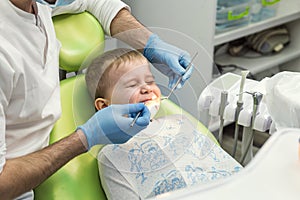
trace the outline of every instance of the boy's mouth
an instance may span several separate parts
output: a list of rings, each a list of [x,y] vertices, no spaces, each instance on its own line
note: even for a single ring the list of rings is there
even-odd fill
[[[159,98],[155,95],[154,95],[150,98],[145,99],[141,101],[139,101],[145,104],[153,102],[156,102],[158,99]]]

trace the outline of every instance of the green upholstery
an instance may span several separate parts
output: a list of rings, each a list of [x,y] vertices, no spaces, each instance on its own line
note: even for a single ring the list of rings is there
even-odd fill
[[[105,35],[103,30],[96,18],[87,12],[77,14],[66,14],[60,15],[53,17],[53,21],[55,30],[57,37],[61,43],[62,47],[60,51],[59,64],[60,62],[60,68],[65,70],[68,72],[77,72],[84,60],[94,48],[98,47],[102,47],[102,52],[104,48],[104,39]]]
[[[96,158],[89,152],[76,157],[72,160],[53,175],[38,187],[35,190],[35,199],[46,200],[97,200],[106,199],[104,192],[102,190],[99,178]],[[61,81],[61,95],[62,115],[55,125],[51,133],[50,140],[50,144],[74,132],[77,126],[83,123],[95,112],[94,105],[87,91],[83,75],[78,75],[79,78],[73,77]],[[99,147],[95,147],[92,151],[98,151]]]
[[[65,200],[73,200],[106,199],[101,187],[97,167],[97,161],[90,153],[86,153],[75,158],[58,171],[41,185],[35,189],[35,199],[48,200],[64,199]],[[101,26],[93,16],[87,12],[76,14],[66,14],[53,17],[54,26],[58,40],[61,42],[62,46],[60,53],[60,68],[69,72],[78,71],[81,67],[83,62],[87,56],[96,48],[100,52],[104,50],[104,32]],[[73,112],[73,107],[81,107],[78,105],[92,105],[90,98],[80,98],[89,96],[84,84],[79,84],[78,89],[76,83],[72,77],[61,82],[61,92],[62,116],[55,125],[50,136],[50,144],[68,135],[74,131],[78,125],[85,122],[90,116],[94,112],[94,108],[86,106],[80,113]],[[91,150],[97,151],[97,147]],[[76,98],[76,101],[71,101]]]

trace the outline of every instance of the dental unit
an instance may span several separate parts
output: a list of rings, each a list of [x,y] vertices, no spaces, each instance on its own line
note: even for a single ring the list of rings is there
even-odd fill
[[[241,145],[243,152],[248,149],[245,159],[244,157],[245,152],[238,160],[242,159],[248,162],[253,158],[248,156],[252,150],[251,145],[247,148],[249,141],[248,137],[252,138],[251,133],[255,130],[263,132],[270,130],[272,122],[271,117],[266,108],[265,103],[262,98],[265,93],[264,82],[260,82],[246,78],[248,71],[243,71],[241,76],[237,75],[238,74],[227,73],[214,80],[202,92],[198,100],[198,108],[200,112],[200,117],[208,114],[209,117],[207,125],[211,131],[219,131],[219,143],[222,145],[223,126],[229,125],[230,123],[234,123],[235,127],[234,132],[234,137],[232,149],[232,157],[236,156],[238,140],[238,134],[241,126],[244,132]],[[251,95],[243,95],[244,91],[251,91]],[[224,97],[227,92],[227,98]]]

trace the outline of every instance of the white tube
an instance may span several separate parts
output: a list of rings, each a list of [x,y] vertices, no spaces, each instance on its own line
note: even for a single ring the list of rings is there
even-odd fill
[[[242,71],[241,72],[241,81],[240,86],[239,97],[238,102],[242,102],[243,98],[243,93],[245,81],[247,76],[249,72],[248,70],[244,70]]]

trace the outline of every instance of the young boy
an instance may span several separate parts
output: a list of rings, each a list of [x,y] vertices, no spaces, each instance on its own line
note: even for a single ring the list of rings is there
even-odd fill
[[[149,126],[131,139],[127,143],[118,145],[107,145],[100,152],[98,156],[99,171],[102,185],[108,199],[143,199],[156,196],[163,193],[190,186],[203,184],[232,175],[242,169],[241,165],[232,158],[208,137],[200,133],[195,126],[184,115],[170,115],[164,117],[153,119]],[[92,97],[95,98],[95,106],[98,111],[112,104],[122,104],[143,102],[149,106],[153,116],[158,109],[160,102],[161,93],[150,70],[150,66],[147,60],[143,55],[136,51],[128,49],[116,49],[105,53],[98,57],[92,62],[87,71],[86,78],[87,86]]]

